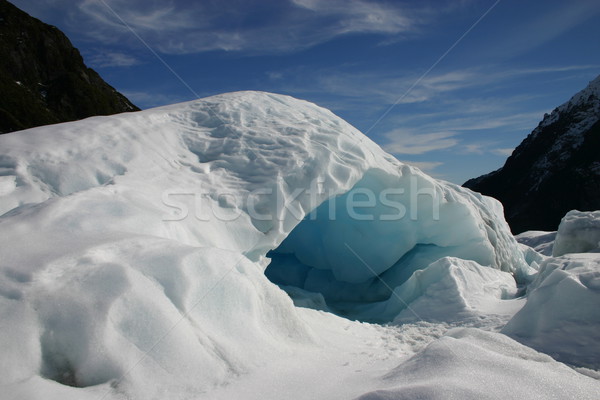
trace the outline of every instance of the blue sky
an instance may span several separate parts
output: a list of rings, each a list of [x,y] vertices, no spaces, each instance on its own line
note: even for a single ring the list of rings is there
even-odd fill
[[[596,0],[521,0],[392,1],[376,0],[160,0],[48,0],[44,1],[12,0],[14,4],[34,16],[63,30],[83,55],[86,63],[143,109],[231,91],[258,90],[287,94],[327,107],[365,133],[399,159],[420,166],[431,175],[457,183],[499,168],[516,145],[536,126],[545,113],[564,102],[600,73],[600,2]]]

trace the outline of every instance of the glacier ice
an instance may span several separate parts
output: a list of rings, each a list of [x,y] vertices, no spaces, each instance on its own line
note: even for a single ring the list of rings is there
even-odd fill
[[[442,185],[423,175],[404,168],[400,174],[393,175],[380,170],[370,170],[346,193],[328,199],[301,221],[277,248],[267,254],[272,260],[266,271],[267,277],[283,287],[297,287],[307,291],[322,294],[328,305],[344,315],[371,321],[388,321],[407,307],[391,297],[394,290],[408,280],[414,272],[423,269],[440,258],[451,256],[473,261],[479,264],[522,275],[527,266],[520,251],[496,216],[503,211],[494,201],[449,184]],[[359,204],[372,204],[364,208],[351,207],[360,200]],[[381,312],[383,303],[388,303],[385,312]],[[365,307],[365,303],[371,303],[373,307]]]
[[[542,262],[535,280],[529,285],[527,302],[521,310],[507,323],[502,332],[529,346],[549,354],[561,361],[581,367],[600,369],[600,349],[597,344],[600,340],[600,261],[596,254],[580,253],[548,258]]]
[[[449,322],[456,321],[466,321],[479,318],[480,314],[501,314],[514,315],[513,309],[519,309],[522,305],[520,301],[515,299],[518,291],[514,277],[506,272],[482,266],[474,261],[448,257],[444,257],[431,264],[424,269],[416,272],[404,283],[396,288],[394,295],[386,306],[385,312],[395,314],[394,322],[401,323],[418,320],[441,321]],[[397,309],[403,310],[397,315]]]
[[[464,294],[463,309],[491,305],[514,292],[510,274],[524,277],[529,270],[522,249],[511,235],[498,202],[449,183],[434,180],[415,168],[400,163],[351,126],[324,108],[291,97],[257,92],[237,92],[150,110],[37,128],[0,136],[0,229],[2,237],[0,264],[0,316],[11,323],[0,330],[2,349],[0,385],[10,394],[27,393],[28,397],[95,398],[103,396],[145,398],[194,398],[281,358],[311,360],[323,353],[336,362],[352,347],[367,345],[384,328],[355,322],[317,311],[294,307],[294,303],[334,311],[365,320],[391,320],[404,311],[393,294],[413,286],[449,283],[447,302],[481,284],[500,285],[493,290]],[[385,341],[372,352],[382,359],[391,351]],[[347,329],[362,333],[355,343],[341,334]],[[410,302],[429,299],[425,288]],[[289,296],[266,278],[265,273],[289,292]],[[444,302],[443,293],[428,300]],[[331,207],[337,210],[336,218],[328,218]],[[343,338],[336,348],[331,337]],[[403,210],[402,219],[393,216]]]
[[[561,219],[552,250],[552,256],[560,256],[569,253],[581,253],[593,251],[600,252],[600,211],[583,212],[576,210],[571,210]]]

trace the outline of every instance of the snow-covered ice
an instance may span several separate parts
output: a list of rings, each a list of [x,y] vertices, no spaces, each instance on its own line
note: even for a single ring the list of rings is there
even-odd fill
[[[502,332],[534,348],[547,353],[559,360],[576,366],[596,369],[600,369],[600,302],[600,259],[597,254],[585,254],[581,253],[549,258],[541,263],[539,272],[535,280],[528,288],[528,296],[526,304],[508,323]]]
[[[517,236],[519,242],[532,247],[549,257],[536,258],[537,271],[532,282],[527,287],[527,301],[523,308],[503,328],[502,332],[531,347],[549,354],[556,359],[577,367],[600,369],[600,307],[600,235],[600,211],[586,212],[571,210],[563,217],[557,232],[525,232]]]
[[[9,398],[45,399],[322,398],[353,398],[400,382],[380,379],[406,363],[410,357],[439,357],[439,365],[457,369],[452,381],[479,390],[459,367],[470,360],[466,355],[454,358],[432,350],[454,340],[461,346],[475,346],[494,363],[488,370],[490,379],[508,379],[513,368],[536,383],[547,372],[549,386],[520,386],[524,397],[539,397],[566,381],[563,389],[582,396],[599,389],[599,383],[540,355],[500,334],[481,331],[498,331],[525,303],[517,287],[531,281],[543,256],[520,245],[511,235],[498,202],[452,184],[436,180],[390,156],[354,128],[324,108],[291,97],[257,92],[237,92],[145,111],[37,128],[0,136],[0,372],[0,392]],[[454,326],[471,326],[468,336],[439,338]],[[491,386],[489,398],[504,398],[502,386]],[[397,322],[385,325],[354,321],[323,310],[365,321]],[[515,354],[527,354],[527,364],[515,364]],[[412,371],[425,380],[428,369]],[[476,368],[485,374],[482,362]]]
[[[543,400],[550,399],[597,399],[600,387],[598,383],[543,354],[522,345],[501,334],[470,328],[458,328],[448,332],[445,336],[429,344],[426,348],[381,377],[381,389],[366,393],[358,398],[361,400],[457,399],[518,399],[522,398]]]
[[[552,251],[552,256],[559,256],[569,253],[600,252],[600,211],[588,212],[584,212],[573,210],[567,213],[559,225]]]

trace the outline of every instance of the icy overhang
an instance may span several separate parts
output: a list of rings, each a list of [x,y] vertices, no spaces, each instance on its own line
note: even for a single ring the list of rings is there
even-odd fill
[[[365,305],[388,301],[395,288],[407,280],[413,273],[446,256],[457,257],[495,268],[510,270],[509,260],[501,260],[499,248],[502,244],[491,228],[475,216],[473,204],[440,187],[430,180],[416,174],[392,175],[379,169],[371,169],[348,192],[328,199],[311,212],[294,228],[280,245],[266,255],[272,260],[265,272],[270,280],[297,296],[304,291],[322,295],[328,306],[342,314],[358,318],[366,318]]]

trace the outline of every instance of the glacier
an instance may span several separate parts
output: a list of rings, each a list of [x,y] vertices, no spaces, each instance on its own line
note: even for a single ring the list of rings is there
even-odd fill
[[[392,157],[356,129],[324,108],[286,96],[259,92],[236,92],[149,110],[30,129],[0,137],[0,313],[2,317],[0,375],[1,392],[16,398],[241,398],[351,398],[384,387],[382,375],[427,349],[425,345],[452,340],[444,333],[456,325],[498,331],[520,310],[527,310],[522,287],[535,281],[544,256],[521,246],[510,233],[499,202],[447,182],[438,181]],[[565,384],[571,372],[551,367],[565,378],[545,384],[571,388],[584,385],[583,394],[598,388],[598,381],[581,375],[582,383]],[[533,356],[521,373],[527,376],[547,364],[544,358]],[[338,376],[347,383],[341,386],[326,376]],[[279,387],[264,384],[273,380],[283,382]],[[304,383],[307,378],[314,383],[309,390]],[[493,347],[494,338],[482,341]]]

